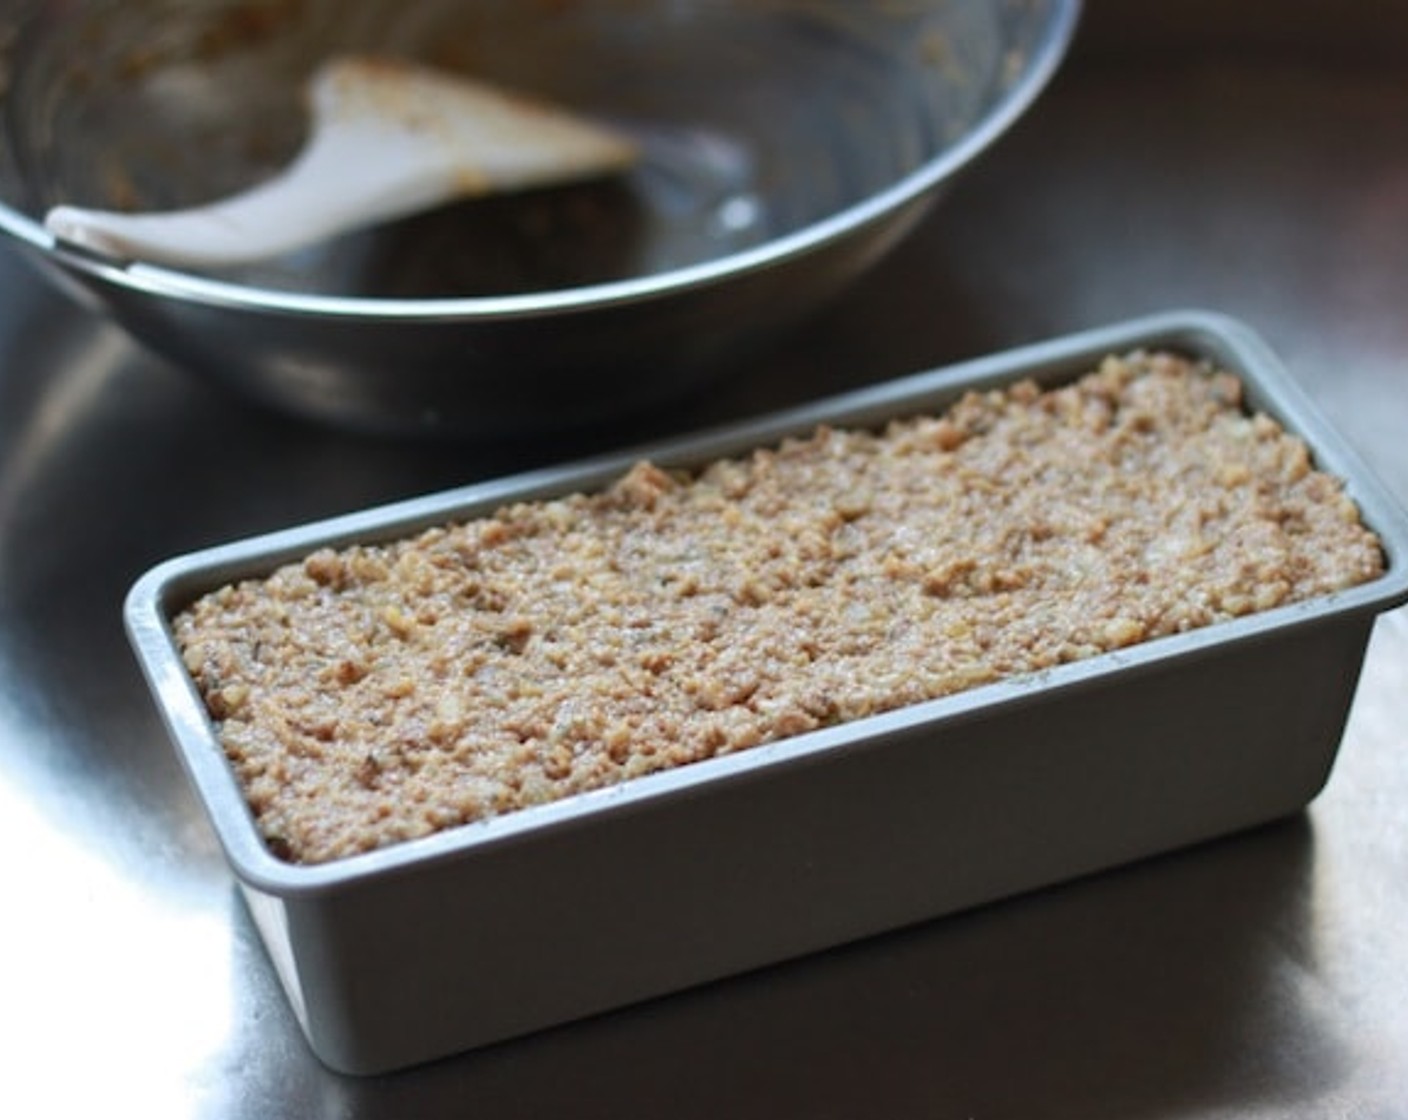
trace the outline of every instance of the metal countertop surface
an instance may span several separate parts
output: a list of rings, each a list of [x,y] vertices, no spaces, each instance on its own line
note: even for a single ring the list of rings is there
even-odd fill
[[[837,304],[705,393],[612,430],[483,446],[389,442],[330,433],[262,413],[149,356],[42,284],[28,262],[0,249],[0,952],[0,1116],[71,1118],[134,1108],[151,1117],[923,1116],[928,1117],[1408,1117],[1408,613],[1381,617],[1333,777],[1306,814],[1238,836],[398,1074],[359,1080],[330,1073],[308,1052],[137,671],[120,626],[121,597],[150,563],[197,546],[755,412],[849,386],[1156,310],[1194,306],[1232,313],[1258,330],[1394,493],[1408,503],[1408,4],[1254,6],[1207,32],[1228,7],[1190,0],[1159,7],[1091,2],[1075,53],[1045,100],[960,183],[913,236]]]

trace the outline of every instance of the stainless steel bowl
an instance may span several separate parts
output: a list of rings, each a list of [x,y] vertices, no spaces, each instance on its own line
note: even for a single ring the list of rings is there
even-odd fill
[[[1011,126],[1053,74],[1073,34],[1079,0],[425,0],[411,6],[369,0],[89,0],[0,1],[0,228],[68,288],[174,361],[282,409],[344,426],[386,430],[500,431],[577,423],[658,401],[723,368],[728,357],[814,308],[901,239],[949,180]],[[299,94],[308,71],[329,54],[370,49],[463,70],[619,122],[644,141],[642,165],[621,179],[456,205],[252,267],[212,275],[100,259],[55,243],[40,221],[59,202],[143,210],[192,204],[233,191],[273,172],[298,148],[306,124]]]

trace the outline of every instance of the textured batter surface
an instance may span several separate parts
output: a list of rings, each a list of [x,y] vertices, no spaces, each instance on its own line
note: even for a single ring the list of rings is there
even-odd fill
[[[964,398],[944,415],[896,421],[880,432],[828,430],[684,477],[642,462],[605,493],[509,506],[488,517],[388,544],[319,552],[264,579],[221,588],[175,618],[176,635],[265,837],[276,854],[304,863],[334,859],[521,807],[1357,584],[1382,573],[1382,550],[1337,481],[1313,468],[1305,446],[1268,418],[1244,413],[1238,380],[1166,354],[1113,358],[1077,383],[1044,394],[1028,383]]]

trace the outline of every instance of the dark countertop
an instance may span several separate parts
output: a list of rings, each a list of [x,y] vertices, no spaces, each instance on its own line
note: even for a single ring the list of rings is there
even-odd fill
[[[1250,833],[390,1077],[356,1081],[327,1072],[307,1051],[128,652],[118,613],[125,589],[151,562],[196,546],[721,419],[1042,337],[1177,306],[1230,312],[1255,326],[1396,495],[1408,496],[1408,5],[1218,5],[1190,0],[1152,7],[1095,0],[1071,60],[1043,102],[955,188],[914,236],[832,309],[704,395],[616,430],[487,448],[374,441],[318,431],[257,411],[148,356],[41,284],[27,262],[0,250],[0,839],[8,900],[0,932],[0,1116],[83,1116],[134,1106],[153,1116],[683,1116],[1400,1117],[1408,1106],[1408,613],[1380,620],[1335,773],[1306,814]]]

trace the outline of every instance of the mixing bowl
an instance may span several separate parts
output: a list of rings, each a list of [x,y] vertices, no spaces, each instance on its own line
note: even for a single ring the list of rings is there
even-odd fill
[[[0,1],[0,229],[65,287],[182,367],[284,410],[347,427],[399,431],[500,432],[588,421],[658,401],[726,368],[730,359],[815,307],[894,246],[953,177],[1005,131],[1041,91],[1067,49],[1077,17],[1077,0],[429,0],[407,5],[375,0],[89,0]],[[308,126],[301,95],[308,73],[328,56],[352,52],[407,57],[543,97],[626,129],[643,151],[631,172],[597,181],[451,205],[258,264],[208,274],[102,258],[54,241],[41,219],[57,203],[114,209],[163,210],[224,196],[272,174],[296,153]]]

